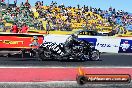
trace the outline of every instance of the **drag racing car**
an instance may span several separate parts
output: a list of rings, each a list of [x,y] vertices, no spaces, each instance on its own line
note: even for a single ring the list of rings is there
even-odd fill
[[[51,59],[66,60],[79,60],[83,61],[90,60],[99,60],[100,58],[100,53],[97,49],[96,50],[92,44],[84,40],[78,40],[78,37],[76,35],[72,34],[72,35],[68,37],[64,43],[58,43],[58,44],[54,42],[45,42],[42,44],[40,46],[38,50],[39,58],[43,59],[41,60]]]
[[[96,30],[92,30],[86,29],[84,30],[80,30],[75,32],[74,34],[81,35],[96,36],[111,36],[115,35],[111,32],[97,32]]]

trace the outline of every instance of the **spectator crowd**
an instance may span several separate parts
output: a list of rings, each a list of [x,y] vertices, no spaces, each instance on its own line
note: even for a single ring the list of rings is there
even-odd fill
[[[118,25],[117,31],[119,28],[128,29],[132,29],[132,14],[129,14],[129,13],[122,10],[116,10],[116,9],[111,7],[107,10],[102,10],[99,8],[94,8],[90,6],[90,7],[84,5],[84,7],[80,7],[78,4],[78,8],[73,7],[69,6],[67,8],[64,4],[60,5],[57,6],[57,3],[52,1],[52,3],[48,6],[43,6],[43,2],[41,2],[37,1],[35,7],[36,5],[36,10],[39,14],[39,18],[43,18],[44,21],[48,21],[47,23],[49,23],[50,22],[52,25],[50,30],[70,30],[78,28],[96,29],[100,28],[104,29],[102,28],[112,29]]]
[[[20,6],[7,6],[7,7],[6,9],[2,9],[2,16],[0,21],[1,25],[0,23],[0,28],[4,30],[2,31],[6,31],[7,29],[8,28],[4,27],[6,23],[10,23],[14,26],[18,26],[17,27],[19,30],[20,32],[25,24],[27,26],[29,27],[33,27],[38,28],[36,29],[43,29],[37,26],[37,27],[35,26],[36,21],[37,23],[36,25],[41,25],[43,24],[39,21],[37,20],[39,19],[35,19],[34,14],[34,13],[31,8],[31,5],[27,2],[23,3],[23,1]],[[11,31],[14,30],[13,31],[17,29],[15,28],[16,27],[11,27]],[[14,28],[16,29],[12,29]]]
[[[129,13],[122,10],[116,10],[116,9],[111,7],[107,10],[102,10],[99,8],[94,8],[90,6],[86,6],[80,7],[78,4],[77,7],[67,6],[67,7],[62,3],[61,5],[57,5],[57,3],[52,1],[50,5],[48,6],[43,6],[44,1],[37,1],[35,4],[35,9],[38,14],[39,14],[38,17],[36,17],[34,16],[34,12],[32,11],[31,6],[28,2],[22,3],[19,7],[17,6],[12,8],[8,7],[8,8],[2,11],[2,18],[0,19],[1,21],[0,28],[2,28],[4,24],[2,24],[2,20],[6,20],[6,22],[15,23],[22,31],[22,27],[27,25],[29,27],[33,27],[38,30],[43,30],[50,31],[57,30],[66,31],[70,31],[73,29],[88,29],[92,30],[97,29],[107,29],[111,30],[115,27],[117,31],[119,31],[119,26],[126,30],[127,29],[131,30],[132,28],[132,14]],[[41,21],[39,20],[40,18],[41,20]],[[118,27],[116,27],[117,25]]]

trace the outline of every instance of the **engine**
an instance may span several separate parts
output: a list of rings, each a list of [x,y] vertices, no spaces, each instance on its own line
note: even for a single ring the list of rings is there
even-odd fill
[[[83,54],[83,46],[74,46],[72,49],[72,53],[77,56],[81,56],[79,55]]]

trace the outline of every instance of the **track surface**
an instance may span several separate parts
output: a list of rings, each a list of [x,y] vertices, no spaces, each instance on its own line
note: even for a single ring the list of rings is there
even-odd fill
[[[70,61],[62,61],[64,62],[56,61],[40,61],[39,58],[19,58],[16,56],[6,58],[8,57],[0,57],[0,66],[35,66],[50,67],[48,66],[53,67],[76,67],[81,66],[85,67],[100,66],[122,66],[120,67],[128,66],[132,66],[132,55],[128,54],[105,54],[101,55],[101,61],[88,61],[84,62]]]
[[[58,81],[60,82],[48,82],[34,83],[36,82],[28,83],[0,83],[0,88],[132,88],[132,82],[129,84],[102,84],[104,83],[100,84],[91,84],[79,85],[75,82],[77,81],[72,81],[64,82]]]
[[[99,66],[105,67],[111,66],[116,67],[122,66],[120,67],[132,67],[132,55],[126,54],[105,54],[101,55],[101,61],[95,61],[77,62],[73,61],[69,62],[51,61],[39,61],[39,59],[37,58],[17,58],[17,56],[9,57],[11,58],[4,57],[0,57],[0,67],[2,67],[4,66],[5,69],[6,65],[8,67],[13,66],[18,67],[20,66],[25,67],[37,67],[35,66],[44,67],[80,67],[78,66],[87,67],[94,67],[92,66],[101,67]],[[45,82],[35,83],[37,82],[30,83],[32,82],[26,83],[21,82],[19,83],[16,82],[12,83],[8,82],[8,83],[3,82],[1,83],[0,81],[0,88],[132,88],[132,82],[129,84],[87,84],[82,86],[77,84],[76,81],[72,81],[60,82],[61,81],[56,82],[52,81],[54,82]],[[13,74],[4,77],[9,79],[10,77],[15,77],[17,76],[11,76]],[[116,70],[121,73],[122,73],[122,71],[126,72],[128,71],[122,70]],[[41,77],[37,75],[33,77],[38,77],[42,78]],[[103,70],[107,73],[109,71]],[[15,72],[17,70],[11,70]],[[33,72],[28,70],[27,72]],[[1,71],[1,72],[2,73],[4,70]],[[96,71],[90,70],[94,72]],[[18,77],[20,74],[19,72],[19,74]],[[0,68],[2,69],[4,68]],[[22,71],[21,69],[20,71]],[[100,72],[99,70],[98,72]],[[10,73],[9,71],[8,73]],[[31,77],[30,75],[29,77]],[[15,78],[14,80],[16,80]],[[89,70],[88,71],[89,73]]]

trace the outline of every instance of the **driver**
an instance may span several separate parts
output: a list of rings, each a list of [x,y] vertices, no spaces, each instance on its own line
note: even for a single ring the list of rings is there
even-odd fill
[[[81,43],[83,41],[78,40],[78,36],[74,34],[73,34],[66,40],[65,44],[65,48],[66,54],[67,56],[69,54],[73,51],[71,50],[74,45],[77,45]]]
[[[72,34],[68,39],[66,42],[70,44],[67,45],[76,44],[80,44],[82,41],[78,39],[78,36],[74,34]]]

